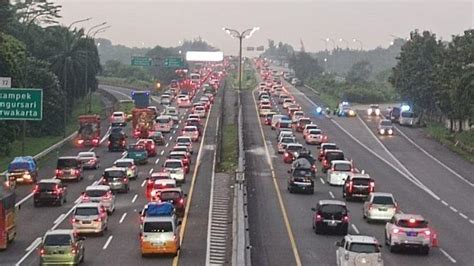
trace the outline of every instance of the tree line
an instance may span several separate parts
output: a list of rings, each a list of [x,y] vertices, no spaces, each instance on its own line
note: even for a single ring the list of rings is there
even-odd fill
[[[45,1],[38,2],[28,1],[21,3],[12,4],[7,0],[0,0],[0,77],[12,77],[12,88],[43,88],[43,121],[27,121],[27,136],[61,135],[65,129],[65,117],[70,118],[73,107],[77,104],[78,99],[85,97],[91,91],[95,91],[97,87],[96,75],[101,69],[98,53],[93,39],[85,34],[83,29],[73,28],[59,25],[57,20],[61,17],[60,12],[61,6]],[[8,155],[11,150],[11,144],[20,134],[22,127],[20,121],[0,121],[0,155]]]

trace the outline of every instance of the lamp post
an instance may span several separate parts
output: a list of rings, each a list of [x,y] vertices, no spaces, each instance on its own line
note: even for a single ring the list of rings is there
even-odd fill
[[[339,42],[345,42],[346,44],[347,49],[349,49],[349,42],[343,38],[339,38]]]
[[[79,20],[75,21],[74,21],[68,26],[68,30],[75,24],[82,22],[88,21],[92,19],[91,17],[88,18]]]
[[[242,88],[242,45],[243,39],[247,39],[251,37],[255,31],[259,30],[259,27],[255,27],[247,29],[241,32],[240,32],[236,30],[224,27],[223,30],[233,38],[238,38],[239,40],[239,92]]]
[[[324,39],[319,39],[325,43],[325,51],[329,50],[327,49],[328,45],[328,40]]]
[[[360,44],[360,49],[362,52],[363,49],[363,45],[362,41],[355,38],[352,39],[352,40],[354,43],[357,42]]]
[[[333,45],[333,50],[336,49],[336,45],[334,40],[330,38],[327,38],[325,39],[327,43],[328,42],[331,41]]]

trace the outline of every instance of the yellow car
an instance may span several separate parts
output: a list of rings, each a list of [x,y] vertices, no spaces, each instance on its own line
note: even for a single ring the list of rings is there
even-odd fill
[[[180,248],[179,227],[180,222],[177,222],[176,215],[170,216],[152,216],[144,217],[140,242],[142,256],[157,254],[171,254],[175,257]]]

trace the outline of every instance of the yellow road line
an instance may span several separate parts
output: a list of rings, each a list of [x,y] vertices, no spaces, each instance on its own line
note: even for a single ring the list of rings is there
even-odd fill
[[[188,198],[182,223],[180,230],[180,248],[183,241],[186,225],[187,225],[188,215],[192,199],[195,183],[196,178],[201,161],[201,157],[202,149],[205,137],[207,130],[208,123],[214,104],[212,104],[206,119],[206,123],[205,123],[203,135],[201,137],[201,141],[199,150],[197,156],[196,164],[195,166],[191,184],[188,196]],[[177,255],[173,259],[172,265],[177,266],[179,261],[180,251],[179,251]]]
[[[266,150],[267,158],[271,171],[275,190],[276,190],[277,196],[279,203],[283,216],[284,221],[288,234],[297,266],[302,266],[301,262],[293,232],[287,214],[280,191],[272,161],[267,144],[266,145],[265,137],[262,125],[261,120],[258,113],[258,107],[257,103],[255,95],[256,88],[252,93],[253,98],[256,111],[257,119],[258,119],[263,142]]]

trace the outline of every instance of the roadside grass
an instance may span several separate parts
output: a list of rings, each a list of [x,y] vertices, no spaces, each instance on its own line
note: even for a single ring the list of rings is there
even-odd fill
[[[461,148],[459,144],[469,147],[474,147],[474,131],[471,130],[469,131],[450,133],[448,129],[441,124],[437,123],[427,123],[426,132],[427,130],[428,135],[442,144],[468,161],[474,164],[474,153]]]
[[[98,76],[97,78],[100,84],[127,88],[141,90],[150,90],[154,88],[154,84],[151,82],[143,80],[131,79],[114,77],[110,77]]]
[[[258,83],[256,77],[255,69],[249,64],[244,64],[244,70],[242,74],[242,88],[243,90],[247,89],[251,89],[252,90],[256,87]],[[237,68],[234,72],[233,70],[229,76],[229,79],[231,83],[232,87],[237,89],[239,85],[238,74],[238,70]]]
[[[25,137],[25,155],[29,155],[33,156],[39,153],[49,147],[55,144],[63,139],[62,129],[58,129],[59,136]],[[71,118],[67,122],[66,131],[68,136],[77,130],[78,128],[77,120],[78,116],[84,114],[84,109],[86,104],[88,104],[88,100],[81,99],[83,100],[78,101],[76,106],[74,107]],[[0,168],[2,172],[7,169],[8,165],[12,161],[14,157],[22,156],[22,139],[17,139],[12,144],[13,149],[9,156],[0,156]],[[91,104],[91,109],[93,114],[100,114],[103,112],[100,97],[94,97],[95,95],[93,93]],[[55,151],[50,154],[56,155]],[[39,163],[41,167],[41,159],[38,163]]]
[[[216,172],[225,172],[231,174],[233,174],[237,168],[238,162],[238,129],[236,124],[232,124],[230,125],[226,125],[222,126],[222,143],[221,160],[217,167]]]

